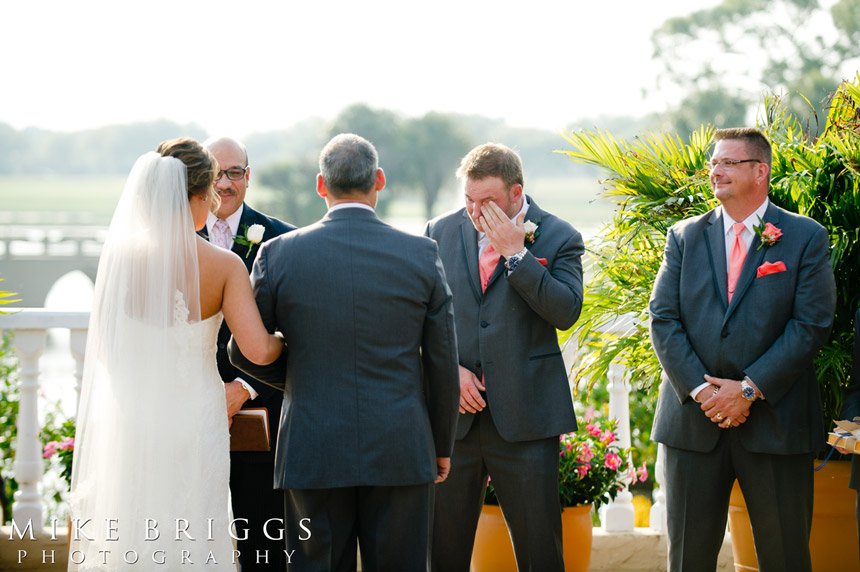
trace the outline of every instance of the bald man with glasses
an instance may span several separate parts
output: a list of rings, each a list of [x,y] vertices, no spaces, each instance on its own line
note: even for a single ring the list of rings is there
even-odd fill
[[[226,350],[231,334],[225,322],[218,334],[217,359],[218,369],[224,383],[229,415],[231,419],[241,408],[266,407],[269,416],[271,452],[232,452],[230,482],[234,518],[238,519],[237,528],[239,559],[243,572],[258,570],[285,570],[287,564],[282,541],[278,539],[278,530],[283,527],[280,520],[268,525],[269,539],[263,528],[269,519],[284,519],[282,491],[274,489],[274,447],[283,394],[247,376],[243,376],[229,361]],[[295,229],[292,225],[254,210],[244,202],[250,178],[247,151],[242,143],[227,136],[208,139],[204,144],[220,164],[214,184],[222,202],[217,213],[210,213],[206,225],[199,234],[212,243],[234,252],[242,258],[249,273],[261,244],[277,236]]]

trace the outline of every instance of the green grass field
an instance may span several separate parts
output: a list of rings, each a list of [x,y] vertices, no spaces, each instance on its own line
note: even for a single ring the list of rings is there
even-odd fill
[[[107,225],[123,188],[124,176],[0,176],[0,224],[82,224]],[[530,180],[526,191],[544,209],[553,212],[587,234],[593,234],[611,216],[612,208],[608,200],[599,198],[600,185],[595,179],[574,177],[570,178],[544,178]],[[391,205],[389,217],[401,221],[409,221],[420,228],[424,222],[423,205],[415,194],[397,197]],[[436,207],[437,214],[462,206],[462,197],[458,191],[450,190],[439,197]],[[256,192],[258,197],[268,195],[268,189],[252,186],[247,197],[253,206]]]
[[[85,224],[108,225],[124,184],[125,177],[121,176],[0,176],[0,224],[36,224],[43,222],[47,224]]]

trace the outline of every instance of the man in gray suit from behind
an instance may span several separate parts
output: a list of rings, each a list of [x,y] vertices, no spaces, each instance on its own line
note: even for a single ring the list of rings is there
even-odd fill
[[[230,359],[253,377],[285,391],[276,451],[275,486],[286,490],[286,544],[292,555],[290,571],[356,571],[356,543],[360,544],[363,570],[420,571],[427,567],[433,482],[443,482],[449,471],[457,415],[458,385],[457,358],[451,295],[434,241],[401,232],[378,220],[373,208],[386,181],[373,146],[361,137],[343,133],[332,139],[321,152],[317,189],[330,211],[318,222],[269,241],[261,247],[252,275],[257,304],[268,330],[283,332],[288,355],[269,367],[254,367],[231,344]]]
[[[488,143],[471,150],[462,161],[457,175],[464,181],[465,208],[430,221],[425,233],[437,241],[454,297],[460,366],[460,413],[450,479],[436,490],[431,567],[435,572],[467,572],[487,481],[490,476],[510,530],[519,569],[544,572],[563,571],[560,505],[558,487],[559,435],[576,429],[571,393],[555,330],[573,326],[581,311],[583,294],[581,256],[584,249],[581,235],[570,224],[545,211],[523,192],[523,168],[517,153],[502,145]]]
[[[808,545],[813,503],[813,452],[823,444],[822,414],[813,360],[829,334],[836,302],[827,231],[814,220],[785,211],[768,201],[771,166],[771,146],[762,133],[754,129],[728,129],[716,131],[716,144],[710,164],[710,181],[721,207],[674,225],[667,234],[664,258],[655,282],[650,305],[652,342],[664,371],[651,437],[666,446],[666,481],[670,571],[714,571],[725,531],[730,491],[737,478],[750,514],[761,571],[811,570]]]

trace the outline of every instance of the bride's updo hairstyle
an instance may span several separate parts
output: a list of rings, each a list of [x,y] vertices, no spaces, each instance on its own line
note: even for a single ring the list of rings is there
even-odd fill
[[[217,171],[218,164],[211,152],[195,140],[188,137],[181,137],[161,142],[156,151],[164,157],[173,157],[180,160],[186,167],[187,176],[188,198],[198,195],[205,195],[210,202],[212,212],[218,210],[220,199],[213,185]]]

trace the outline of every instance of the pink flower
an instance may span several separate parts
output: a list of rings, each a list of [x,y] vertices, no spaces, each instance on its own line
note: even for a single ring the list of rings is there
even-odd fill
[[[586,425],[586,428],[589,434],[594,437],[600,437],[600,436],[602,432],[599,426],[595,424],[590,424],[590,423]]]
[[[585,464],[577,466],[576,470],[577,474],[578,472],[579,478],[584,478],[588,473],[591,468],[590,464]]]
[[[50,441],[44,447],[42,456],[46,459],[52,457],[56,452],[58,444],[56,441]]]
[[[775,245],[783,235],[782,231],[770,222],[762,224],[761,218],[760,220],[760,224],[754,227],[755,232],[758,236],[760,240],[759,249],[764,246],[769,247]]]
[[[615,433],[609,430],[605,430],[600,438],[601,442],[607,445],[613,443],[616,439]]]
[[[584,442],[580,450],[580,453],[577,458],[577,462],[588,464],[593,458],[595,453],[588,442]]]
[[[59,444],[57,448],[59,450],[73,450],[75,441],[74,437],[65,437]]]
[[[589,406],[586,410],[584,417],[584,420],[589,424],[594,420],[596,412],[594,407],[593,406]]]
[[[606,454],[604,463],[605,467],[611,470],[617,470],[621,465],[622,461],[620,456],[613,452],[611,452]]]
[[[640,482],[645,482],[648,478],[648,471],[645,462],[642,463],[642,464],[637,470],[638,477]]]

